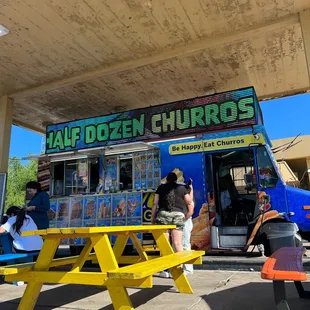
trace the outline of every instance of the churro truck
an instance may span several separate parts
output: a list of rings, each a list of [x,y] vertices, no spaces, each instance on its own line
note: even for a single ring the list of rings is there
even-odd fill
[[[157,187],[162,183],[169,172],[173,171],[177,174],[179,183],[186,183],[190,177],[193,181],[195,204],[195,211],[193,217],[192,248],[210,251],[246,251],[251,244],[258,243],[257,235],[269,229],[276,234],[268,223],[278,221],[278,225],[297,223],[301,232],[307,235],[310,229],[310,192],[287,186],[281,176],[271,150],[271,143],[264,128],[262,115],[254,88],[250,87],[217,94],[123,112],[67,122],[47,125],[45,154],[39,157],[38,180],[51,196],[50,227],[104,226],[119,225],[142,225],[150,222],[153,197]],[[85,240],[63,240],[64,245],[79,246],[84,244]],[[152,243],[147,236],[140,236],[143,244]],[[289,228],[284,229],[282,237],[288,237]]]

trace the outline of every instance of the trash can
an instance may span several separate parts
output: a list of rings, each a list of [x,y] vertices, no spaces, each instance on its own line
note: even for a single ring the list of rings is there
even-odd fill
[[[266,223],[263,227],[261,232],[265,233],[270,245],[270,254],[274,253],[277,250],[283,247],[294,247],[296,246],[295,239],[295,235],[298,231],[298,227],[295,223],[285,222],[278,222],[274,223]]]

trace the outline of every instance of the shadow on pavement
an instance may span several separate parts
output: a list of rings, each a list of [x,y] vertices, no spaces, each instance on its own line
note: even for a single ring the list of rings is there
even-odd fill
[[[57,308],[64,306],[69,309],[71,309],[69,304],[87,298],[91,297],[94,295],[101,293],[107,289],[93,286],[73,285],[65,285],[56,288],[52,288],[45,291],[41,292],[35,308],[35,310],[49,310]],[[144,289],[130,295],[131,300],[135,308],[144,304],[156,297],[172,288],[174,286],[162,285],[154,285],[152,289]],[[18,305],[20,301],[20,298],[15,299],[0,303],[0,310],[16,310]],[[104,306],[99,310],[113,310],[112,304],[106,305],[108,306]],[[83,309],[75,305],[71,308]],[[100,306],[100,302],[97,298],[96,302]]]
[[[165,292],[166,292],[174,286],[160,285],[154,285],[153,288],[149,289],[143,289],[135,293],[130,295],[131,300],[134,308],[136,308],[145,304],[151,300],[151,299],[155,298]],[[98,310],[114,310],[114,309],[111,303],[110,305],[101,308]]]
[[[203,295],[201,296],[205,302],[213,310],[263,310],[273,310],[276,308],[274,300],[272,283],[247,283],[249,284],[242,285],[232,288],[219,291],[215,291],[207,295]],[[293,283],[287,283],[286,286],[287,300],[290,306],[291,310],[310,310],[310,299],[300,299]],[[305,289],[310,291],[310,282],[303,284]],[[198,304],[196,309],[194,306],[193,310],[199,309]]]

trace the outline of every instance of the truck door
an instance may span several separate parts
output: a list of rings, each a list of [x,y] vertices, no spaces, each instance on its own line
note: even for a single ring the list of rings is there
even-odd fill
[[[216,216],[216,212],[217,212],[216,208],[218,197],[216,197],[216,188],[213,165],[214,166],[213,160],[213,156],[208,154],[205,155],[206,177],[206,201],[208,202],[209,208],[209,216],[210,220]]]
[[[258,146],[256,149],[256,169],[257,179],[259,191],[264,192],[270,196],[271,209],[276,210],[279,212],[288,212],[288,209],[286,197],[285,186],[280,177],[278,171],[275,160],[271,152],[268,147],[264,146]]]

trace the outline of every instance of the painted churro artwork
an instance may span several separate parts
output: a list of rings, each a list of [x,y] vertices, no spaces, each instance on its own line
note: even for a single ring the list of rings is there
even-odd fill
[[[97,219],[99,220],[112,217],[111,216],[111,195],[101,195],[103,196],[99,196],[97,201],[98,207]]]
[[[83,198],[75,198],[71,200],[71,220],[80,219],[82,219],[83,207]]]
[[[118,217],[125,217],[126,215],[126,194],[120,193],[122,194],[117,194],[112,196],[112,216],[113,218]]]
[[[70,208],[70,199],[60,199],[58,202],[58,212],[57,221],[67,221],[69,220]]]
[[[142,210],[141,205],[142,204],[141,199],[141,194],[139,193],[128,193],[127,196],[127,217],[141,217]]]
[[[84,199],[84,220],[95,220],[96,218],[97,201],[96,197],[92,196],[93,197],[88,197]]]

